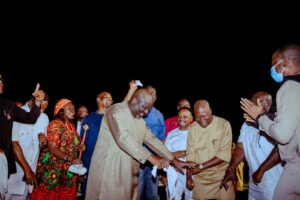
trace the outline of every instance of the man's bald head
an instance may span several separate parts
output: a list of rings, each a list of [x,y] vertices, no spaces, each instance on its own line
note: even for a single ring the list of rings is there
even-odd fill
[[[98,108],[99,112],[104,112],[113,104],[113,100],[111,94],[109,92],[105,91],[102,92],[97,95],[96,101]]]
[[[153,105],[154,101],[153,102],[153,97],[146,89],[142,88],[138,89],[137,89],[128,103],[130,109],[132,113],[135,118],[141,118],[147,115],[151,109]]]
[[[210,106],[207,100],[199,100],[195,103],[194,107],[194,111],[195,109],[199,109],[199,110],[207,112],[207,111],[211,110],[210,107]]]
[[[186,99],[182,99],[178,102],[177,107],[177,109],[180,110],[180,108],[184,107],[189,108],[191,108],[190,105],[189,101]]]
[[[273,53],[272,60],[272,65],[274,65],[280,62],[281,63],[276,66],[276,71],[278,72],[283,71],[283,75],[284,77],[292,75],[299,74],[300,72],[300,46],[295,44],[289,44],[279,49]],[[284,68],[284,72],[283,70]]]
[[[140,100],[149,101],[153,101],[153,97],[151,93],[150,94],[148,90],[143,88],[140,88],[136,90],[132,97],[133,98],[135,98],[140,101]]]
[[[196,120],[203,128],[205,128],[211,123],[213,118],[212,116],[212,112],[209,104],[207,100],[199,100],[195,103],[194,108],[194,112]]]
[[[289,44],[285,46],[279,51],[282,53],[283,57],[285,57],[289,59],[293,64],[299,67],[300,67],[300,46],[295,44]]]
[[[148,85],[150,86],[145,87],[145,88],[148,92],[148,93],[152,95],[153,99],[154,103],[155,102],[157,98],[156,89],[152,86]]]

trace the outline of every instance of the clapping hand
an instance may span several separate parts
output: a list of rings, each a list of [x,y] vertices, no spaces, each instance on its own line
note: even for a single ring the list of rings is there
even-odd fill
[[[244,117],[247,120],[245,121],[253,122],[262,112],[263,114],[263,109],[262,105],[261,105],[259,100],[257,101],[257,105],[253,103],[253,102],[245,98],[242,98],[241,101],[240,100],[242,110],[245,112]]]

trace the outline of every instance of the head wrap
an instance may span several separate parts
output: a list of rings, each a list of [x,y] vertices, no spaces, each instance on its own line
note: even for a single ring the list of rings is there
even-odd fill
[[[72,101],[68,99],[62,99],[58,101],[55,106],[54,112],[54,116],[56,116],[58,114],[59,110],[63,108],[66,104],[71,103],[72,103]]]

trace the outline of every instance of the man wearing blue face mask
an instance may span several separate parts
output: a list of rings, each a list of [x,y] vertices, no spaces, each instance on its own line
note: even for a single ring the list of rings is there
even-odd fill
[[[283,59],[281,59],[281,60],[276,63],[276,64],[272,66],[271,71],[271,76],[275,81],[279,83],[283,81],[283,71],[286,69],[284,68],[283,67],[279,73],[276,71],[276,67],[283,62]]]
[[[257,105],[246,99],[241,99],[241,107],[245,112],[244,116],[246,120],[252,122],[256,121],[259,125],[259,129],[265,132],[279,143],[278,146],[278,151],[273,151],[273,155],[270,164],[275,164],[282,160],[286,162],[284,170],[280,178],[273,196],[275,200],[284,199],[300,199],[300,193],[299,180],[300,172],[299,168],[300,164],[300,108],[299,104],[300,98],[300,45],[290,44],[276,51],[272,57],[272,64],[274,65],[271,70],[271,77],[277,82],[283,82],[276,96],[277,108],[277,113],[274,120],[269,119],[263,112],[261,105]]]

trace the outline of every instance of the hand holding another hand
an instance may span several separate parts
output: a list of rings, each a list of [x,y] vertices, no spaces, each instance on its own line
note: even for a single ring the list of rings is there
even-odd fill
[[[165,158],[159,157],[155,155],[151,154],[148,159],[148,160],[152,165],[157,166],[158,170],[159,169],[165,168],[169,166],[169,163]]]
[[[199,166],[200,165],[195,162],[191,161],[188,161],[186,162],[184,167],[187,168],[193,169]]]

